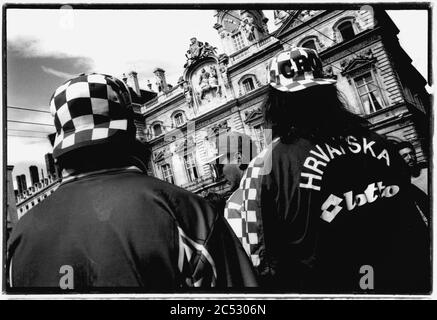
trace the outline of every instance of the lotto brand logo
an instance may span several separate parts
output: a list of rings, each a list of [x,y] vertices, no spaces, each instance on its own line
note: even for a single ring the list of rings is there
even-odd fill
[[[343,194],[343,197],[339,197],[333,194],[330,195],[321,206],[322,213],[320,217],[325,221],[330,223],[343,208],[345,206],[348,211],[351,211],[356,208],[375,201],[381,198],[390,198],[394,196],[399,192],[400,188],[396,185],[387,186],[387,187],[383,185],[383,182],[379,182],[375,183],[369,184],[362,194],[354,195],[352,191],[347,192]],[[344,202],[343,206],[339,206]]]

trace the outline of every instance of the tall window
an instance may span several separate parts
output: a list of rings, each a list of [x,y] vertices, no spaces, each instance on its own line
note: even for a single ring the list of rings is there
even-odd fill
[[[172,170],[170,164],[165,164],[161,166],[162,175],[164,180],[170,183],[174,184],[174,180]]]
[[[358,77],[354,79],[357,90],[360,97],[361,103],[363,107],[366,114],[372,113],[382,109],[384,105],[380,91],[375,82],[370,72],[365,74]]]
[[[312,49],[317,51],[316,45],[314,39],[312,39],[305,41],[301,46],[303,47]]]
[[[189,182],[192,182],[198,179],[198,174],[193,154],[192,155],[191,153],[184,156],[184,161],[186,173],[188,178]]]
[[[247,93],[255,89],[254,82],[253,84],[253,80],[252,78],[249,78],[244,80],[243,79],[242,83],[245,93]]]
[[[263,150],[265,145],[264,129],[262,125],[256,125],[258,126],[254,126],[254,131],[256,139],[259,144],[260,148],[260,150]]]
[[[162,133],[162,128],[160,124],[155,124],[153,127],[154,137],[160,136]]]
[[[184,120],[183,115],[182,113],[177,113],[174,117],[176,127],[178,127],[184,124]]]
[[[234,46],[237,51],[243,49],[244,47],[244,43],[243,38],[241,32],[235,33],[232,37],[234,45]]]
[[[355,34],[352,23],[351,21],[345,21],[338,26],[338,29],[342,37],[343,41],[346,41],[352,39],[355,35]]]

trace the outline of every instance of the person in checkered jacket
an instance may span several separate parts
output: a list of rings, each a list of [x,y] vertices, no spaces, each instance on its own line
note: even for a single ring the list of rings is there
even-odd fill
[[[224,216],[227,221],[242,244],[247,254],[255,267],[258,265],[259,257],[259,242],[257,237],[261,226],[256,224],[258,220],[250,216],[248,217],[242,209],[243,201],[243,190],[240,185],[242,178],[245,173],[249,163],[257,154],[256,146],[251,137],[243,133],[235,131],[231,131],[219,135],[218,140],[218,155],[209,160],[208,163],[212,164],[216,167],[217,171],[222,173],[223,177],[229,186],[228,196],[224,210]]]
[[[273,141],[249,165],[240,185],[243,193],[243,213],[261,227],[256,230],[260,250],[256,268],[260,278],[260,286],[267,290],[277,290],[300,293],[428,293],[430,286],[430,256],[429,233],[408,191],[409,179],[404,163],[392,146],[385,139],[369,130],[367,120],[349,112],[335,85],[336,80],[324,78],[321,61],[313,49],[292,47],[277,54],[271,61],[269,92],[263,107],[267,130],[271,130]]]
[[[129,91],[125,83],[109,75],[95,74],[83,74],[66,82],[56,90],[51,100],[50,106],[56,129],[53,154],[63,171],[62,184],[50,197],[27,213],[18,223],[13,231],[8,247],[7,263],[10,273],[10,290],[35,289],[63,290],[67,289],[83,292],[98,291],[124,292],[131,289],[137,292],[173,292],[195,287],[207,288],[250,287],[257,285],[253,268],[241,245],[224,219],[205,201],[196,195],[170,184],[145,174],[145,147],[137,141]]]

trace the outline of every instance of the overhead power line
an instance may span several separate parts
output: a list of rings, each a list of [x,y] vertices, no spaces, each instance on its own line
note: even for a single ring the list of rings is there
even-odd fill
[[[37,112],[51,114],[51,113],[52,112],[43,110],[37,109],[27,108],[21,107],[7,106],[7,108],[12,109],[27,111]]]
[[[48,138],[46,137],[42,137],[32,136],[20,135],[16,135],[8,134],[9,137],[17,137],[30,138],[34,138],[38,139],[45,140]]]
[[[15,120],[6,120],[9,122],[25,124],[37,125],[46,126],[50,126],[54,127],[54,125],[52,124],[48,124],[32,122],[23,121]]]
[[[29,132],[41,133],[50,134],[54,132],[51,132],[41,131],[33,130],[29,130],[15,129],[9,128],[6,130],[10,131],[14,131]]]

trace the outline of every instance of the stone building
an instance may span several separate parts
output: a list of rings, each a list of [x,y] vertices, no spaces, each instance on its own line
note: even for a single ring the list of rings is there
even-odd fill
[[[16,210],[16,220],[19,219],[31,209],[43,201],[53,193],[59,187],[60,183],[60,179],[55,178],[49,175],[48,177],[43,179],[29,188],[23,192],[17,195],[15,204]]]
[[[326,74],[337,79],[337,85],[344,95],[351,111],[368,119],[376,131],[394,141],[409,140],[415,145],[419,161],[427,161],[429,134],[429,96],[425,89],[426,81],[411,64],[411,59],[400,46],[397,36],[399,31],[385,11],[361,10],[301,10],[275,11],[274,18],[278,29],[270,34],[267,28],[267,20],[261,10],[218,10],[216,16],[217,20],[214,26],[221,38],[220,51],[205,39],[191,38],[185,55],[187,60],[183,74],[175,87],[169,88],[165,80],[165,71],[159,67],[155,71],[159,91],[156,97],[136,107],[138,131],[138,136],[149,144],[152,152],[149,170],[152,175],[197,193],[226,191],[226,187],[206,161],[216,153],[216,135],[230,130],[243,132],[251,136],[256,142],[258,151],[265,147],[261,105],[268,88],[268,66],[271,59],[280,50],[293,46],[305,46],[317,50],[322,60]]]

